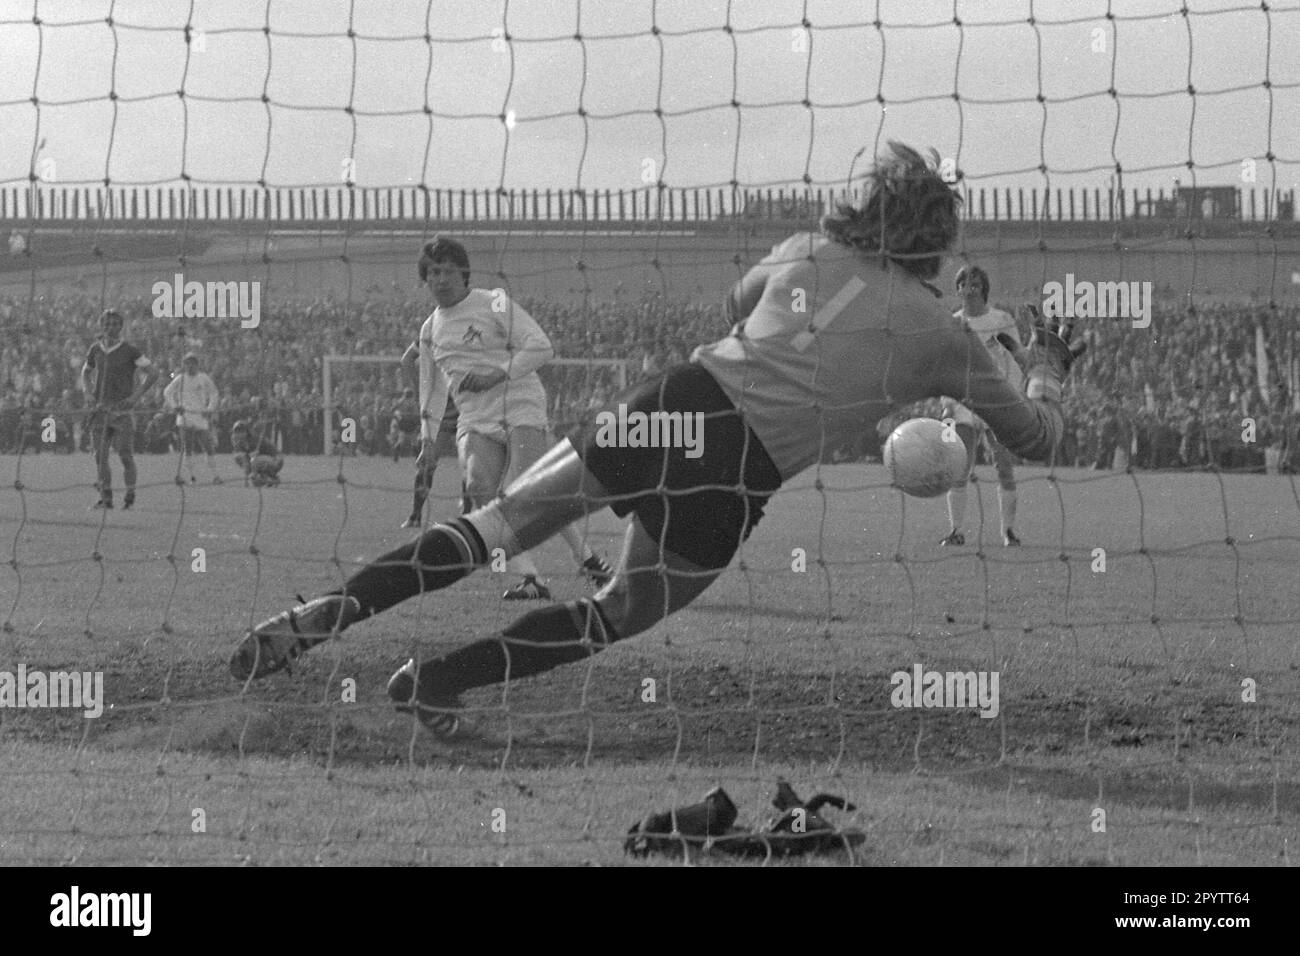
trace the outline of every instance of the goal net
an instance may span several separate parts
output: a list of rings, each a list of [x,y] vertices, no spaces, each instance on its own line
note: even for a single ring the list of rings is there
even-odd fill
[[[21,789],[0,814],[5,860],[113,863],[615,863],[629,824],[724,786],[750,824],[762,819],[778,776],[807,793],[843,790],[860,809],[826,816],[871,835],[865,851],[834,853],[839,863],[1289,863],[1300,806],[1298,651],[1300,544],[1300,234],[1295,221],[1300,15],[1293,3],[853,2],[454,5],[283,3],[85,3],[9,2],[0,17],[0,662],[0,751]],[[443,744],[390,706],[385,686],[396,667],[499,635],[536,607],[501,598],[519,578],[494,565],[358,623],[269,680],[233,681],[227,661],[246,629],[304,598],[335,591],[373,560],[411,541],[412,468],[381,453],[336,453],[340,414],[382,433],[402,382],[397,359],[431,307],[416,270],[423,245],[444,234],[465,243],[473,288],[502,289],[539,321],[562,357],[540,370],[558,435],[618,394],[732,332],[727,293],[779,243],[864,197],[871,160],[896,140],[924,149],[962,202],[958,239],[933,282],[939,319],[968,307],[953,283],[959,266],[985,270],[992,310],[1070,315],[1086,351],[1065,386],[1066,432],[1054,467],[1009,460],[979,436],[973,480],[950,500],[905,498],[879,463],[881,439],[906,418],[941,413],[940,398],[874,415],[776,492],[730,566],[690,606],[582,661],[466,694],[479,737]],[[165,386],[191,351],[221,391],[214,486],[146,446]],[[163,373],[115,423],[105,462],[94,460],[96,414],[80,374],[107,308],[125,316],[125,339]],[[226,425],[245,414],[293,422],[277,487],[238,482]],[[558,538],[535,556],[558,603],[593,597]],[[575,525],[584,545],[617,564],[630,521],[605,508]],[[434,478],[431,521],[459,513],[459,470],[447,462]],[[862,304],[892,330],[900,299]],[[811,336],[829,320],[815,293],[805,303]],[[871,364],[901,375],[896,339]],[[795,316],[801,290],[771,287]],[[118,451],[135,428],[132,476]]]

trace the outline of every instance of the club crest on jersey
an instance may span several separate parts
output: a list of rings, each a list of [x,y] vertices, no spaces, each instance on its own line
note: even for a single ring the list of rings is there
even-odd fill
[[[482,344],[483,338],[483,333],[476,327],[471,324],[466,330],[462,338],[462,342],[468,345],[473,344]]]

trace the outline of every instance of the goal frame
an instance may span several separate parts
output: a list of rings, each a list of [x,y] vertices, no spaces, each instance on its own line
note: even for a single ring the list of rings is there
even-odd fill
[[[333,453],[331,412],[334,402],[334,382],[333,367],[338,364],[352,363],[401,365],[401,355],[354,354],[328,353],[322,361],[322,451],[326,456]],[[554,358],[543,367],[556,366],[587,367],[602,366],[613,368],[616,373],[618,390],[621,392],[627,388],[629,359],[609,358]]]

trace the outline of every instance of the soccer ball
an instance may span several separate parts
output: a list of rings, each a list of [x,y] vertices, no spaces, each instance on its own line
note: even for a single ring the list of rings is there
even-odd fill
[[[910,495],[922,498],[931,498],[943,494],[962,478],[967,466],[967,449],[954,429],[932,418],[916,418],[899,425],[886,439],[883,449],[883,460],[893,486]]]

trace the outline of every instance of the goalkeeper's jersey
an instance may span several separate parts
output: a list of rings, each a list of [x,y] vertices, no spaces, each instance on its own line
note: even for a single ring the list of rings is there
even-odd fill
[[[946,311],[928,286],[902,269],[878,257],[863,255],[817,234],[800,233],[784,241],[746,275],[740,287],[742,300],[758,299],[752,309],[725,339],[697,349],[691,359],[710,371],[756,433],[785,480],[821,459],[823,451],[859,435],[897,406],[940,395],[953,395],[979,413],[1006,447],[1029,459],[1047,459],[1063,431],[1062,414],[1054,404],[1030,400],[999,371],[979,337]]]

